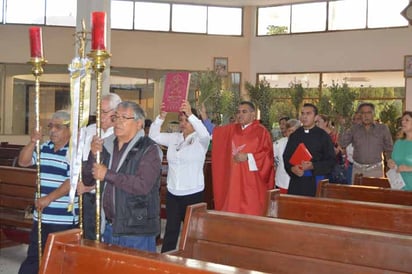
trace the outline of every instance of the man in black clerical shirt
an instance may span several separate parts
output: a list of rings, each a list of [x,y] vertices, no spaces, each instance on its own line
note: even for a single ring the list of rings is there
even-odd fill
[[[318,181],[326,177],[332,170],[335,164],[335,153],[333,144],[331,138],[326,132],[315,125],[315,120],[318,113],[317,106],[307,103],[303,105],[300,119],[303,126],[298,129],[290,136],[284,152],[283,157],[285,168],[290,177],[290,182],[288,192],[288,194],[311,196],[315,196],[316,192],[316,185]],[[303,161],[297,165],[292,165],[289,161],[296,149],[300,143],[303,143],[312,155],[312,159],[309,161]]]

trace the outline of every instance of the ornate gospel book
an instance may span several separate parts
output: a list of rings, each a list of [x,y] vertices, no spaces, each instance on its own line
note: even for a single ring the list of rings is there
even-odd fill
[[[304,143],[300,143],[292,155],[289,161],[290,164],[294,166],[296,165],[300,165],[302,162],[303,161],[309,161],[312,159],[312,155],[311,154],[307,148]]]
[[[180,107],[183,101],[187,99],[190,82],[190,72],[174,72],[172,73],[168,73],[166,74],[164,90],[163,99],[164,107],[165,105],[164,111],[169,112],[179,112]]]

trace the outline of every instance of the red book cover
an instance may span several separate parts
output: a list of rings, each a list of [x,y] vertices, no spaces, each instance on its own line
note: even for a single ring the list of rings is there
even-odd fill
[[[165,107],[163,111],[170,112],[179,112],[180,107],[183,101],[187,99],[190,82],[190,72],[175,72],[166,74],[164,91],[163,98],[163,102]]]
[[[290,164],[294,166],[296,165],[300,165],[302,162],[303,161],[309,161],[312,159],[312,155],[311,154],[307,148],[304,143],[300,143],[292,155],[289,161]]]

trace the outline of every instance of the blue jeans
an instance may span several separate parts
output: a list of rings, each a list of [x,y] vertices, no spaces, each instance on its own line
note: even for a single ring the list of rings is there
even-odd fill
[[[156,243],[155,236],[137,236],[131,235],[113,236],[113,232],[112,225],[106,222],[105,230],[102,237],[102,241],[108,244],[110,244],[127,247],[145,251],[156,252]]]

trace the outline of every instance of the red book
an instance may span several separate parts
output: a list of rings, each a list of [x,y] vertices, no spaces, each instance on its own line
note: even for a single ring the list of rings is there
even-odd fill
[[[307,148],[304,143],[300,143],[292,155],[289,161],[290,164],[294,166],[296,165],[300,165],[302,162],[303,161],[309,161],[312,159],[312,155],[311,154]]]
[[[163,98],[164,108],[163,110],[167,112],[179,112],[182,102],[187,99],[190,82],[190,72],[174,72],[172,73],[168,73],[166,74],[164,90]]]

